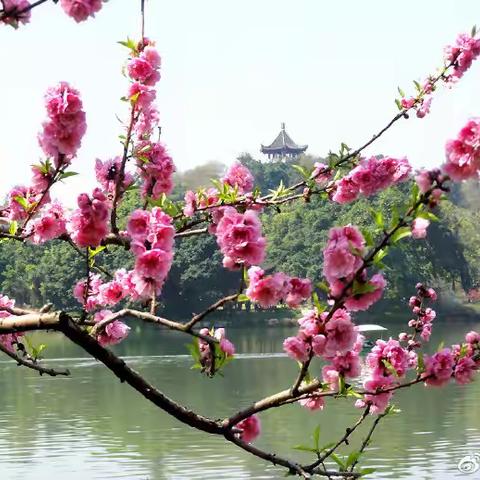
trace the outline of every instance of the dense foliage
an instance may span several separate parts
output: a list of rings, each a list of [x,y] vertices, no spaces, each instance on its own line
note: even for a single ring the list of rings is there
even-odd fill
[[[477,228],[480,215],[474,204],[480,195],[478,183],[473,181],[465,184],[454,184],[454,190],[447,201],[443,202],[437,213],[442,222],[432,222],[427,239],[421,242],[410,239],[401,243],[401,247],[391,251],[385,269],[388,285],[383,302],[408,296],[412,284],[420,280],[435,286],[445,293],[453,292],[460,297],[480,281],[480,261],[476,253],[480,247],[480,235]],[[372,210],[381,211],[385,219],[390,218],[395,205],[401,205],[407,202],[410,184],[403,184],[382,192],[372,199],[360,199],[352,204],[342,206],[313,196],[308,203],[302,202],[281,206],[280,211],[265,211],[263,223],[268,242],[267,268],[321,281],[323,260],[322,249],[331,226],[353,223],[365,228],[372,223]],[[78,255],[66,242],[54,241],[41,246],[23,245],[13,242],[4,242],[0,251],[0,290],[17,299],[20,303],[38,306],[51,302],[62,308],[79,308],[70,292],[71,286],[84,276],[84,263]],[[183,244],[176,251],[173,266],[160,300],[168,307],[168,314],[186,315],[209,304],[229,291],[233,292],[239,286],[235,274],[222,267],[221,258],[214,236],[207,235],[194,238],[176,239]],[[280,183],[290,184],[299,178],[292,164],[313,165],[314,159],[307,156],[297,160],[263,162],[245,154],[239,158],[253,173],[258,187],[263,191],[276,188]],[[177,175],[177,187],[171,197],[180,200],[182,191],[208,184],[210,178],[218,177],[225,167],[217,162],[195,168]],[[131,254],[125,250],[113,248],[98,261],[105,269],[113,271],[121,267],[131,268],[133,261]],[[130,193],[121,208],[120,216],[124,218],[140,201],[136,191]]]

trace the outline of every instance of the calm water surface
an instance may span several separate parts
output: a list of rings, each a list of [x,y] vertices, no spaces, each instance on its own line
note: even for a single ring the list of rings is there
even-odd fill
[[[263,463],[216,437],[197,432],[181,424],[152,406],[127,386],[122,384],[101,365],[85,356],[79,349],[58,336],[48,335],[49,366],[68,367],[72,373],[71,378],[53,378],[41,377],[8,361],[0,361],[0,479],[44,480],[57,479],[77,480],[100,479],[268,479],[283,478],[284,471]],[[294,334],[295,328],[286,327],[230,328],[229,333],[239,352],[238,359],[226,368],[224,377],[209,379],[190,369],[191,361],[185,354],[185,338],[171,332],[146,329],[141,333],[133,327],[129,339],[115,349],[129,363],[170,396],[202,413],[216,418],[226,416],[255,400],[289,386],[296,371],[296,363],[280,355],[283,337]],[[362,465],[378,468],[370,478],[385,479],[431,479],[480,478],[480,472],[470,475],[461,474],[457,469],[458,460],[470,453],[480,453],[480,384],[478,380],[466,388],[453,385],[440,390],[419,387],[397,393],[395,403],[404,413],[385,420],[378,429]],[[310,413],[294,405],[261,414],[263,433],[258,442],[259,447],[308,461],[309,457],[292,450],[293,445],[307,442],[316,424],[321,424],[321,438],[325,444],[338,438],[358,416],[359,411],[352,407],[353,400],[329,402],[324,412]],[[480,325],[458,322],[438,325],[432,343],[437,344],[443,338],[447,344],[458,340],[467,331]],[[400,324],[390,323],[392,336],[403,329]],[[354,439],[361,440],[365,432],[363,428]],[[345,453],[354,450],[352,446],[344,449]]]

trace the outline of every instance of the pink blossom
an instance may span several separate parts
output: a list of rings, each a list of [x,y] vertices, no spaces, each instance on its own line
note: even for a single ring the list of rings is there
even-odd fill
[[[471,357],[465,356],[458,361],[454,369],[454,377],[456,382],[463,385],[472,382],[476,369],[477,371],[477,366],[475,362]]]
[[[422,218],[418,218],[414,219],[412,223],[412,237],[416,239],[418,239],[425,238],[427,234],[427,229],[430,223],[430,221],[426,219]]]
[[[66,232],[66,221],[63,206],[57,202],[53,202],[42,208],[38,217],[30,222],[28,232],[28,238],[35,244],[40,244],[52,239],[57,238]]]
[[[356,400],[355,406],[358,408],[364,408],[368,405],[370,405],[370,413],[371,415],[383,413],[387,407],[393,394],[390,390],[388,392],[373,394],[365,394],[363,399]],[[376,377],[365,381],[364,386],[365,390],[373,393],[391,386],[393,382],[392,377]]]
[[[339,373],[348,378],[354,378],[358,377],[361,373],[361,366],[359,353],[353,350],[347,352],[343,354],[338,354],[331,358],[332,364],[333,366]]]
[[[434,179],[438,176],[438,171],[420,170],[415,177],[416,182],[419,187],[421,193],[425,193],[432,187]]]
[[[325,352],[326,338],[323,334],[320,334],[312,336],[311,341],[311,345],[313,352],[316,356],[323,356]]]
[[[443,167],[445,172],[455,181],[459,181],[478,176],[478,171],[480,167],[480,118],[472,118],[467,123],[460,131],[456,139],[447,141],[446,148],[446,162]]]
[[[288,288],[288,293],[285,299],[285,303],[291,308],[296,308],[304,301],[311,297],[312,291],[312,285],[310,279],[294,277],[290,278]]]
[[[307,342],[298,337],[287,337],[283,343],[283,347],[288,356],[300,362],[304,362],[308,359],[311,347]]]
[[[15,301],[14,299],[10,299],[8,296],[4,295],[0,295],[0,318],[7,318],[11,316],[11,314],[5,309],[13,309],[15,306]]]
[[[161,60],[157,51],[151,46],[146,46],[138,57],[131,58],[127,65],[128,75],[135,81],[148,86],[152,86],[160,80],[160,75],[159,71]]]
[[[134,82],[134,83],[130,85],[128,92],[128,99],[136,98],[135,104],[139,107],[143,109],[148,108],[154,102],[156,97],[156,93],[155,89],[142,84],[138,82]]]
[[[412,108],[415,104],[416,103],[416,99],[413,97],[409,97],[411,98],[402,98],[401,103],[402,108],[404,109],[408,109]]]
[[[325,334],[326,338],[325,353],[327,355],[334,355],[337,353],[345,353],[352,348],[357,338],[357,331],[348,312],[343,309],[337,309],[325,326]]]
[[[213,336],[219,341],[220,348],[226,355],[232,357],[235,353],[235,347],[233,343],[229,340],[226,337],[225,329],[223,328],[220,328],[216,329]]]
[[[154,199],[158,199],[164,193],[168,195],[173,191],[173,174],[176,170],[172,159],[168,153],[164,145],[154,142],[145,141],[139,144],[135,151],[135,156],[137,160],[137,165],[140,176],[143,179],[142,192],[143,197],[150,197]]]
[[[236,424],[235,428],[241,431],[240,434],[240,438],[245,442],[249,443],[253,441],[260,435],[261,429],[261,424],[259,419],[257,415],[253,415]]]
[[[400,377],[404,377],[409,367],[409,355],[407,350],[402,347],[398,341],[390,338],[387,342],[377,339],[376,344],[368,355],[366,361],[369,366],[373,369],[373,376],[387,377],[393,375]],[[394,372],[391,369],[393,368]]]
[[[366,196],[372,195],[390,186],[406,180],[409,176],[411,172],[411,166],[406,158],[397,159],[390,157],[376,158],[378,157],[371,157],[361,161],[359,165],[352,170],[349,174],[337,182],[335,192],[332,199],[338,203],[349,203],[357,199],[360,193]]]
[[[86,130],[86,118],[81,99],[78,91],[73,88],[66,82],[60,82],[57,86],[49,88],[45,96],[45,102],[48,116],[47,120],[42,123],[43,130],[39,135],[39,142],[41,147],[47,156],[53,156],[57,167],[61,155],[66,156],[75,156],[81,144],[82,138]]]
[[[345,204],[350,203],[357,199],[360,194],[360,190],[359,187],[351,177],[345,176],[340,180],[336,182],[332,200],[340,204]]]
[[[419,118],[423,118],[424,117],[430,112],[430,108],[432,100],[432,97],[425,97],[417,108],[416,112],[416,116]]]
[[[149,211],[137,209],[131,213],[127,225],[127,231],[131,238],[143,242],[145,241],[149,231],[150,219],[150,215]]]
[[[298,321],[300,328],[299,332],[301,337],[307,339],[314,336],[318,335],[320,331],[320,325],[322,322],[315,309],[313,309],[306,312]],[[321,342],[321,340],[317,338],[317,342]]]
[[[119,182],[120,172],[122,160],[119,156],[106,161],[96,160],[95,168],[96,178],[105,191],[111,194],[115,194],[116,186],[117,182]],[[118,193],[122,194],[130,186],[135,182],[132,174],[128,172],[124,172],[124,177]]]
[[[74,297],[87,311],[92,311],[102,304],[99,297],[100,288],[103,282],[102,281],[100,275],[90,273],[90,277],[88,294],[87,302],[85,305],[85,298],[86,294],[85,291],[87,284],[86,280],[81,280],[76,283],[73,289],[73,293]]]
[[[115,320],[105,326],[101,333],[97,336],[97,340],[101,346],[105,346],[117,344],[124,340],[128,336],[130,329],[126,324],[118,320]],[[107,318],[113,314],[113,312],[106,310],[101,310],[95,314],[94,319],[95,322],[98,323]]]
[[[109,221],[110,205],[107,198],[101,190],[97,188],[93,191],[91,198],[85,193],[78,195],[77,203],[79,208],[73,212],[69,220],[67,227],[73,241],[80,247],[97,247],[108,233],[109,227]]]
[[[97,12],[102,8],[102,0],[60,0],[60,4],[65,13],[74,19],[78,23],[87,20],[89,16],[94,17]]]
[[[140,111],[137,121],[134,126],[134,132],[138,138],[138,139],[143,141],[148,139],[154,132],[158,126],[160,119],[158,109],[152,104],[144,106]]]
[[[470,331],[470,332],[466,334],[465,338],[467,343],[472,344],[480,344],[480,333],[478,333],[474,331]]]
[[[270,276],[265,276],[263,270],[258,267],[252,267],[248,270],[249,282],[249,286],[245,294],[253,301],[257,303],[263,308],[269,308],[278,304],[286,295],[289,285],[289,278],[284,274],[280,272]]]
[[[249,169],[237,160],[230,166],[225,175],[222,179],[222,182],[233,187],[237,187],[240,194],[248,192],[252,190],[254,185],[254,179]]]
[[[314,393],[311,394],[306,398],[299,400],[299,404],[309,410],[314,411],[319,410],[323,410],[324,406],[325,406],[325,402],[322,396]]]
[[[480,53],[480,39],[477,39],[468,34],[460,34],[457,38],[455,44],[445,47],[445,63],[449,64],[454,61],[453,68],[453,72],[449,81],[455,81],[461,78],[470,67],[473,61],[477,58]]]
[[[454,366],[454,359],[451,350],[446,348],[430,356],[426,355],[424,359],[425,369],[423,376],[427,385],[436,386],[441,386],[448,383],[452,375]]]
[[[322,367],[322,377],[323,381],[329,385],[330,390],[335,391],[339,388],[339,379],[340,375],[337,369],[332,365],[326,365]]]
[[[361,255],[365,245],[365,241],[359,230],[355,226],[348,226],[337,228],[332,228],[329,233],[329,239],[324,252],[324,261],[323,272],[325,276],[330,283],[338,279],[345,278],[356,272],[362,264],[362,259]]]
[[[386,286],[386,281],[382,274],[376,274],[368,281],[368,285],[372,287],[373,291],[361,294],[354,295],[347,298],[344,304],[347,309],[351,311],[362,311],[366,310],[380,299]]]
[[[42,192],[48,189],[53,178],[54,171],[52,167],[47,168],[48,163],[41,165],[33,165],[31,170],[33,175],[32,178],[32,184],[33,190],[38,192]]]
[[[314,162],[314,169],[311,175],[311,178],[314,179],[317,184],[322,185],[326,184],[330,180],[332,175],[331,171],[327,165],[320,162]]]
[[[27,0],[2,0],[3,8],[4,13],[1,22],[5,23],[17,28],[19,23],[25,24],[29,23],[31,16],[31,9],[23,13],[18,13],[27,8],[32,4]]]
[[[170,269],[173,258],[172,252],[165,251],[157,248],[157,249],[148,250],[137,258],[135,265],[135,270],[139,275],[156,280],[161,280],[165,279]]]
[[[28,188],[24,186],[16,186],[7,193],[8,204],[7,208],[8,212],[8,218],[11,220],[23,220],[27,218],[30,210],[32,208],[39,203],[43,193],[32,188]],[[44,205],[50,201],[50,197],[47,193],[43,198],[40,206]]]
[[[223,211],[223,215],[217,226],[216,232],[217,242],[224,256],[223,263],[226,268],[234,269],[243,264],[247,266],[260,264],[264,260],[265,252],[266,240],[261,234],[261,224],[256,212],[249,210],[242,214],[238,212],[232,207],[225,207]]]

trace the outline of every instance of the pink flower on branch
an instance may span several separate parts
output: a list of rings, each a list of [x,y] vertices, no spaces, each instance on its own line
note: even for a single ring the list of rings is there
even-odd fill
[[[119,320],[115,320],[114,322],[108,323],[102,331],[102,332],[98,334],[97,339],[101,346],[105,346],[117,344],[124,340],[128,336],[130,329],[127,325]],[[98,323],[107,318],[114,313],[109,310],[101,310],[95,314],[94,319],[95,322]]]
[[[234,425],[236,429],[241,430],[239,435],[241,439],[245,442],[249,443],[253,441],[260,435],[261,429],[261,424],[259,419],[257,415],[253,415]]]
[[[236,187],[238,189],[238,193],[241,194],[249,192],[253,189],[254,183],[254,179],[249,169],[242,164],[238,161],[235,161],[229,168],[226,173],[224,177],[222,178],[222,182],[234,188]]]
[[[30,22],[31,16],[31,10],[20,13],[31,6],[30,2],[27,0],[2,0],[3,9],[2,16],[0,22],[13,26],[14,28],[18,28],[18,23],[26,24]]]
[[[266,240],[261,234],[261,224],[256,212],[252,210],[248,210],[243,214],[238,212],[232,207],[225,207],[223,210],[223,215],[217,226],[216,231],[217,242],[224,256],[223,265],[229,269],[234,269],[244,265],[248,266],[253,265],[257,265],[263,262],[265,255]]]
[[[102,7],[102,0],[60,0],[60,4],[62,8],[68,16],[72,17],[77,23],[87,20],[89,16],[94,17],[95,13],[99,12]]]
[[[97,247],[106,236],[109,230],[109,219],[110,205],[106,197],[100,189],[96,188],[90,197],[85,193],[79,195],[77,202],[79,208],[73,212],[69,220],[67,227],[73,241],[80,247]]]
[[[80,97],[79,92],[73,88],[66,82],[60,82],[57,86],[49,88],[45,96],[45,100],[48,118],[43,123],[43,130],[39,135],[39,142],[41,147],[46,155],[54,157],[56,168],[60,167],[59,162],[63,156],[63,163],[68,163],[71,157],[75,156],[81,144],[82,138],[86,131],[86,117]]]

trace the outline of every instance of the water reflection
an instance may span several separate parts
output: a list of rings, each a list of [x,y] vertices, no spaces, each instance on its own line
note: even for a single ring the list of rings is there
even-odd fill
[[[44,480],[55,478],[66,478],[75,480],[120,478],[137,479],[279,479],[284,472],[258,461],[214,436],[209,436],[184,426],[147,403],[127,386],[122,384],[99,364],[85,356],[81,350],[59,337],[49,337],[48,353],[51,365],[69,367],[73,378],[47,378],[17,367],[12,362],[1,362],[0,388],[2,405],[0,413],[0,479]],[[232,328],[228,331],[240,353],[239,358],[227,367],[226,376],[208,379],[189,369],[190,359],[185,353],[185,338],[173,333],[142,327],[142,336],[135,326],[130,339],[116,349],[128,362],[169,395],[204,414],[216,417],[226,416],[238,408],[279,389],[288,388],[296,370],[296,364],[280,354],[282,339],[294,332],[292,327],[250,327]],[[480,389],[477,382],[466,389],[453,385],[441,390],[418,388],[400,392],[395,401],[404,414],[386,420],[376,433],[374,445],[369,449],[364,464],[379,469],[372,478],[403,478],[434,479],[466,478],[456,468],[458,461],[469,452],[480,452],[480,412],[477,407]],[[291,446],[305,442],[316,424],[320,424],[322,441],[327,443],[344,432],[345,427],[354,422],[359,412],[351,407],[352,399],[339,402],[329,402],[324,412],[312,414],[294,405],[261,414],[264,433],[258,442],[259,446],[284,454],[310,460],[308,456],[292,451]],[[432,342],[435,346],[441,338],[450,343],[475,326],[457,323],[438,325]],[[394,323],[390,331],[395,335],[403,326]],[[365,436],[365,427],[357,438]],[[343,452],[348,453],[354,447],[347,447]]]

